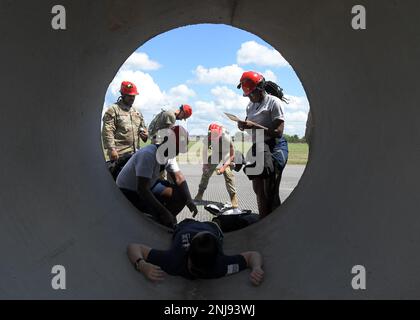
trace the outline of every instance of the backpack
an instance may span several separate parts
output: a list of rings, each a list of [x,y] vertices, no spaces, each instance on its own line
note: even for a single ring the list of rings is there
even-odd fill
[[[269,94],[277,97],[282,101],[286,103],[288,103],[289,100],[288,99],[284,97],[283,89],[273,81],[266,81],[264,87],[265,91]]]
[[[211,220],[218,224],[223,232],[229,232],[241,229],[246,227],[258,221],[259,219],[259,214],[251,213],[241,213],[243,214],[227,215],[219,215]]]

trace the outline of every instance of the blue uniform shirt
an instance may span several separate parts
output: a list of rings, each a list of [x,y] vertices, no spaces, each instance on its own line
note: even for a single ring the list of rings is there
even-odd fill
[[[203,231],[207,231],[212,233],[219,239],[220,249],[214,265],[206,275],[201,275],[200,278],[218,278],[241,271],[247,267],[245,258],[241,255],[236,255],[228,256],[222,253],[222,243],[223,235],[217,225],[211,222],[202,222],[191,220],[185,220],[178,225],[174,234],[171,248],[168,250],[158,250],[152,249],[149,253],[147,261],[162,268],[162,270],[171,275],[181,276],[190,279],[194,279],[198,277],[194,275],[188,270],[188,249],[192,238],[198,233]]]

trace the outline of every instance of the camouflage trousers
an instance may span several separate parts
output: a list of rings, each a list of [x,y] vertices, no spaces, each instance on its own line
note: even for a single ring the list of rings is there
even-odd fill
[[[236,194],[235,182],[234,175],[230,167],[228,166],[224,172],[223,174],[224,176],[226,188],[231,198]],[[218,166],[218,164],[210,164],[209,162],[208,166],[208,170],[205,172],[203,172],[199,186],[199,192],[205,193],[204,192],[208,185],[210,177],[212,176]]]

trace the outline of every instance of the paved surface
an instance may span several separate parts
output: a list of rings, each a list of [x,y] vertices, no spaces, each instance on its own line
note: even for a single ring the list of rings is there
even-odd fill
[[[226,189],[223,175],[219,176],[214,173],[210,180],[208,187],[203,198],[203,202],[197,204],[199,212],[195,219],[202,221],[207,221],[215,217],[204,209],[204,205],[214,202],[218,204],[231,203]],[[258,212],[255,193],[253,192],[251,182],[242,171],[235,173],[235,179],[239,202],[240,209],[250,209],[257,214]],[[283,173],[280,189],[280,197],[282,202],[285,201],[296,186],[305,168],[305,165],[287,165]],[[201,165],[185,164],[180,164],[181,169],[186,177],[188,182],[192,197],[196,195],[201,177]],[[191,217],[191,214],[187,207],[177,216],[178,222],[186,218]]]
[[[0,54],[3,62],[0,79],[1,97],[7,97],[12,92],[25,92],[13,96],[13,105],[3,107],[0,122],[1,146],[5,153],[0,159],[0,299],[162,299],[169,300],[212,299],[241,300],[277,299],[418,299],[420,295],[419,141],[418,72],[420,68],[419,1],[369,1],[367,30],[352,30],[350,13],[355,1],[341,0],[262,1],[259,7],[252,1],[185,1],[120,0],[116,1],[65,1],[65,8],[71,21],[65,31],[50,29],[51,9],[47,1],[0,1],[0,41],[8,46]],[[216,280],[191,281],[169,275],[162,283],[152,283],[136,272],[126,257],[126,245],[131,242],[144,243],[156,248],[167,248],[171,240],[170,233],[138,213],[118,190],[106,169],[100,144],[99,122],[105,91],[120,66],[140,43],[173,28],[205,22],[231,25],[255,33],[280,51],[295,69],[307,92],[316,124],[310,161],[292,201],[286,201],[281,215],[271,215],[254,226],[226,234],[224,248],[228,254],[257,249],[264,257],[265,282],[257,289],[248,282],[249,271]],[[66,266],[66,290],[54,290],[51,285],[53,265]],[[364,266],[368,290],[353,290],[351,269],[356,265]],[[197,108],[196,114],[223,113],[223,109],[208,110]],[[175,50],[173,55],[182,59],[181,50]],[[45,90],[46,84],[53,84],[53,89]]]

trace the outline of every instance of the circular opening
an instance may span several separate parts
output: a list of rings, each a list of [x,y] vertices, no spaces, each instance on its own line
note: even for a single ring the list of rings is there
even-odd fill
[[[235,164],[239,162],[239,153],[246,156],[252,145],[252,131],[240,131],[236,122],[232,121],[225,113],[231,113],[243,121],[247,116],[247,109],[250,99],[243,96],[243,88],[237,88],[241,75],[247,71],[255,71],[264,76],[265,80],[274,82],[282,88],[285,99],[280,104],[284,119],[283,137],[288,141],[288,155],[283,148],[280,153],[287,163],[282,172],[279,193],[282,204],[297,185],[307,163],[309,150],[307,142],[312,126],[308,122],[309,103],[302,85],[293,69],[277,50],[258,37],[250,33],[227,25],[199,24],[171,30],[153,38],[141,46],[124,62],[111,82],[105,96],[101,126],[105,159],[112,170],[120,171],[127,154],[150,147],[151,135],[142,142],[142,135],[138,136],[141,127],[149,131],[155,127],[160,128],[164,123],[173,124],[173,113],[178,118],[183,118],[178,111],[182,105],[191,106],[193,112],[190,118],[174,122],[189,130],[188,152],[177,156],[178,165],[187,182],[192,197],[198,209],[195,219],[202,221],[210,221],[217,216],[245,212],[260,214],[261,209],[258,205],[256,194],[253,190],[253,183],[242,170],[235,171],[233,166],[226,167],[224,175],[217,172],[227,160],[212,158],[209,165],[205,165],[209,124],[216,124],[223,127],[223,141],[231,140],[235,152]],[[129,81],[126,93],[136,95],[132,107],[128,108],[131,102],[129,98],[115,105],[120,98],[123,81]],[[186,205],[177,215],[177,223],[193,215]],[[227,228],[241,228],[259,216],[251,215],[247,222],[243,221]],[[158,195],[164,190],[157,187],[154,191],[155,198],[166,205]],[[124,192],[131,202],[136,195],[133,186],[131,195]],[[269,109],[264,111],[263,117],[275,112]],[[158,177],[170,180],[171,174]],[[238,210],[230,208],[237,201]],[[207,155],[214,154],[214,145]],[[149,207],[141,211],[154,210]],[[130,172],[134,176],[134,166]],[[258,152],[253,156],[258,158]],[[111,147],[116,149],[113,153]],[[115,161],[117,153],[119,158]]]

